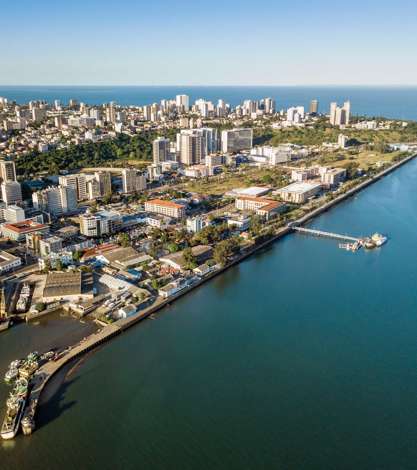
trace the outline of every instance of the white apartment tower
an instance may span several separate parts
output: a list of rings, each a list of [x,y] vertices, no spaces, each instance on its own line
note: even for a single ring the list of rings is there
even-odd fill
[[[182,111],[188,112],[189,110],[189,97],[186,95],[177,95],[176,98],[176,105],[179,110]]]
[[[330,104],[330,125],[337,126],[348,125],[350,121],[350,114],[351,108],[350,101],[346,101],[343,106],[344,107],[339,107],[335,101]]]
[[[165,138],[159,138],[153,141],[153,163],[156,164],[168,160],[170,151],[170,140]]]
[[[21,185],[16,181],[11,181],[7,182],[3,182],[1,185],[1,193],[3,202],[7,205],[13,205],[17,203],[22,202],[22,196]]]

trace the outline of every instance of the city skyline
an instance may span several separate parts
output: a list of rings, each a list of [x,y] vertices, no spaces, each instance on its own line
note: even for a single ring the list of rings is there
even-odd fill
[[[93,1],[85,4],[77,0],[68,5],[55,5],[48,0],[38,3],[36,9],[27,14],[30,4],[26,1],[5,6],[3,10],[5,21],[0,37],[8,46],[4,52],[0,84],[5,85],[170,85],[198,86],[205,85],[232,86],[255,85],[259,86],[286,85],[417,85],[417,68],[409,58],[413,56],[413,43],[409,41],[414,31],[414,22],[417,6],[408,0],[402,0],[394,5],[372,1],[365,5],[356,0],[336,8],[327,0],[311,4],[303,1],[295,7],[264,0],[257,3],[255,13],[249,1],[227,3],[211,2],[209,11],[187,0],[171,3],[158,0],[144,9],[130,1],[124,1],[117,10],[109,8],[110,3]],[[14,34],[17,22],[19,26],[19,35]]]

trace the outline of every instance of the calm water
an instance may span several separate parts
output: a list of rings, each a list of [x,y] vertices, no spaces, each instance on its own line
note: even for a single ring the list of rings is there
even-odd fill
[[[122,87],[108,86],[82,86],[77,87],[69,86],[48,87],[44,86],[0,86],[0,96],[4,96],[19,103],[25,103],[31,100],[45,99],[52,103],[55,98],[66,104],[71,97],[89,104],[101,104],[113,100],[122,105],[141,105],[175,97],[175,95],[184,93],[189,95],[192,101],[202,98],[216,102],[220,98],[224,99],[232,105],[237,105],[245,99],[259,99],[270,96],[276,99],[278,109],[285,108],[295,105],[304,105],[308,110],[309,102],[313,99],[319,99],[321,112],[328,112],[330,102],[350,99],[352,103],[352,111],[354,115],[383,116],[402,119],[417,120],[417,87],[342,87],[338,86],[330,87],[304,87],[300,86],[288,87],[219,87],[139,86],[126,86]]]
[[[294,235],[288,237],[178,301],[159,315],[155,321],[148,320],[119,337],[93,355],[70,376],[70,381],[41,412],[42,425],[30,438],[18,437],[12,447],[0,447],[1,468],[38,469],[202,469],[350,469],[415,469],[417,460],[417,234],[417,194],[415,190],[417,164],[415,160],[358,195],[316,220],[313,226],[358,235],[381,231],[390,235],[390,241],[383,249],[350,253],[337,249],[337,242]]]

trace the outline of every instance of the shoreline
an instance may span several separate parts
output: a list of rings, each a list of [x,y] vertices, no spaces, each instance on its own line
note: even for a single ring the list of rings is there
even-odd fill
[[[129,318],[119,320],[102,328],[68,350],[67,354],[57,361],[49,362],[43,366],[33,376],[34,385],[29,398],[40,401],[41,396],[53,376],[67,364],[93,350],[102,344],[169,305],[186,294],[227,270],[243,261],[247,258],[285,236],[293,232],[292,227],[286,226],[278,230],[276,234],[269,239],[249,249],[235,258],[226,265],[208,275],[167,299],[158,299],[155,303]],[[383,170],[328,202],[292,222],[292,225],[302,225],[318,216],[384,177],[415,158],[417,155],[411,155]]]

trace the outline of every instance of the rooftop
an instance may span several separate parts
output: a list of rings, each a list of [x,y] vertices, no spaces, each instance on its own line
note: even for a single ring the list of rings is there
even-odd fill
[[[180,208],[184,208],[184,206],[171,201],[163,200],[159,199],[156,199],[152,200],[145,202],[145,205],[148,204],[158,205],[168,207],[182,209]]]
[[[0,267],[2,267],[9,264],[9,263],[19,259],[19,258],[5,251],[0,251]]]
[[[48,228],[48,226],[34,221],[29,219],[30,220],[25,220],[20,222],[12,223],[7,223],[3,225],[4,228],[18,233],[24,233],[38,230],[42,230]]]
[[[303,193],[322,186],[321,185],[320,183],[306,182],[295,182],[285,187],[278,190],[278,192],[286,192],[299,193]]]

